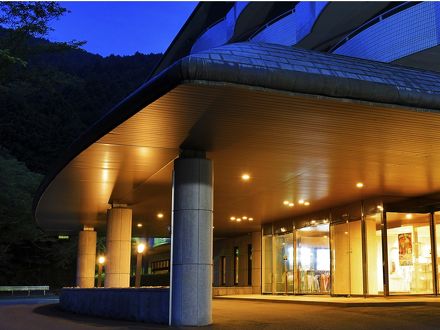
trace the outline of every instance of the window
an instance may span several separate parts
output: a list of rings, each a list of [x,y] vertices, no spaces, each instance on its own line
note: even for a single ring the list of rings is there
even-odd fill
[[[430,223],[430,214],[416,213],[408,213],[386,212],[387,232],[389,290],[390,294],[433,294],[433,287],[431,246]]]
[[[151,263],[151,267],[152,273],[164,273],[169,271],[169,265],[170,261],[168,258],[167,260],[163,260],[155,261]]]
[[[238,247],[234,247],[234,285],[238,285],[239,283],[239,249]]]
[[[252,244],[248,244],[248,286],[251,286],[252,284],[252,250]]]
[[[226,284],[226,258],[225,256],[221,256],[220,263],[220,282],[221,286],[225,286]]]

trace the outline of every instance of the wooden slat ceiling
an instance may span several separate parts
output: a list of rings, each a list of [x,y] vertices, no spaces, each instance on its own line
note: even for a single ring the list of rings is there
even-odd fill
[[[58,174],[43,194],[37,209],[37,219],[42,227],[49,230],[77,230],[81,223],[105,229],[105,214],[109,202],[126,203],[134,209],[134,226],[139,222],[143,223],[142,229],[134,228],[134,235],[159,236],[168,235],[171,204],[171,180],[172,162],[178,155],[179,147],[206,150],[209,158],[214,161],[215,182],[214,213],[215,236],[233,235],[258,230],[261,224],[302,214],[370,196],[384,195],[413,196],[440,191],[440,113],[427,112],[362,102],[293,94],[224,84],[187,84],[179,86],[123,123],[80,154]],[[311,202],[310,206],[295,205],[292,209],[282,204],[285,199],[296,203],[300,198]],[[229,216],[243,216],[254,217],[254,222],[230,222]],[[251,180],[245,183],[239,178],[244,171],[251,175]],[[366,186],[360,190],[355,187],[359,180]],[[155,217],[158,211],[166,214],[162,220]]]

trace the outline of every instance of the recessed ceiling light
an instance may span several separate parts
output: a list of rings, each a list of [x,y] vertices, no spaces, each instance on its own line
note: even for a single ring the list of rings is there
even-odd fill
[[[286,200],[282,203],[285,205],[289,205],[289,201]]]
[[[158,213],[157,216],[157,218],[161,218],[160,219],[164,217],[163,213]]]
[[[297,202],[300,204],[304,204],[305,201],[302,199],[301,199]]]
[[[406,214],[405,217],[407,219],[412,219],[413,218],[412,214]]]
[[[347,235],[348,233],[349,232],[345,232],[343,233]]]
[[[304,203],[305,206],[309,206],[310,204],[310,202],[306,201]]]
[[[244,181],[249,181],[250,179],[250,175],[248,173],[244,173],[243,175],[242,173],[241,179]]]
[[[288,205],[289,207],[293,207],[294,205],[294,203],[289,203]]]
[[[142,223],[138,223],[137,226],[139,228],[141,228],[143,226]]]
[[[241,222],[241,218],[237,218],[236,220],[237,222]]]
[[[247,220],[249,218],[247,216],[243,216],[242,218],[243,220]]]
[[[356,185],[357,189],[358,187],[359,189],[364,187],[364,184],[361,182],[357,182]]]
[[[231,217],[230,218],[231,221],[235,221],[236,219],[237,218],[233,216]]]
[[[247,219],[250,221],[253,221],[253,218],[251,217]]]

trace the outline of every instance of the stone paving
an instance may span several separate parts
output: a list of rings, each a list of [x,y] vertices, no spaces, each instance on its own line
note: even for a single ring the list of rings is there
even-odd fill
[[[395,306],[383,305],[379,307],[351,307],[299,304],[286,303],[279,300],[266,301],[219,299],[213,299],[213,310],[214,324],[205,328],[212,329],[311,329],[400,329],[440,329],[440,307],[434,305],[410,306]],[[59,309],[53,298],[49,299],[44,303],[42,298],[32,299],[0,299],[0,330],[45,329],[64,329],[68,330],[85,329],[166,329],[168,326],[110,320],[84,316],[67,313]]]

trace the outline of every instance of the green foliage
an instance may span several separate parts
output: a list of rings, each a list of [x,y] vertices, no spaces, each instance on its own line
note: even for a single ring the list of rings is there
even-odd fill
[[[43,53],[30,58],[26,68],[16,67],[5,82],[0,80],[0,144],[8,148],[10,152],[33,171],[45,174],[56,159],[76,138],[113,106],[129,94],[143,82],[151,69],[159,59],[161,55],[150,55],[136,54],[132,56],[112,56],[104,58],[98,55],[93,55],[81,50],[70,50],[56,53]]]
[[[5,285],[10,284],[49,284],[53,286],[59,286],[61,280],[71,283],[73,265],[74,255],[77,243],[73,240],[69,242],[62,242],[40,230],[32,217],[31,209],[33,196],[42,179],[42,175],[30,172],[25,165],[14,158],[4,149],[0,149],[0,199],[0,270],[0,283]]]
[[[136,88],[143,83],[151,70],[160,58],[159,54],[144,55],[137,53],[132,56],[111,56],[104,58],[76,48],[80,43],[52,43],[41,38],[48,32],[48,22],[66,12],[59,4],[52,2],[0,2],[0,25],[8,29],[0,28],[0,187],[0,285],[49,285],[56,288],[67,285],[74,285],[77,239],[60,240],[40,230],[32,218],[31,209],[33,196],[42,178],[66,148],[93,123]],[[98,250],[102,252],[104,239],[99,239]]]
[[[48,23],[52,20],[58,18],[68,11],[65,8],[61,7],[59,3],[55,2],[38,2],[34,1],[24,2],[10,2],[2,1],[0,4],[0,24],[7,26],[18,32],[22,32],[37,37],[46,35],[50,30]]]
[[[75,41],[50,43],[38,38],[44,37],[52,30],[49,26],[50,21],[55,20],[63,15],[68,11],[57,2],[35,1],[20,2],[8,1],[0,1],[0,26],[4,28],[0,32],[0,75],[0,79],[6,75],[12,73],[8,70],[17,66],[25,67],[29,56],[50,51],[56,51],[77,48],[83,45],[85,41]]]

